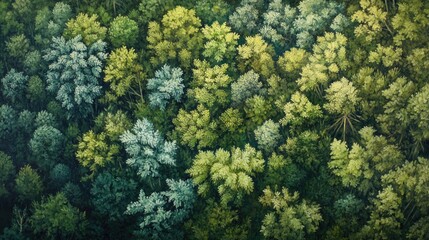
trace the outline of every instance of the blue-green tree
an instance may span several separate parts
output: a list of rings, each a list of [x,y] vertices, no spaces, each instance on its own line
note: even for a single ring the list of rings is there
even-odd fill
[[[131,130],[132,131],[127,131],[121,135],[120,139],[124,146],[127,153],[130,157],[126,161],[127,164],[132,167],[137,169],[138,174],[143,178],[150,177],[157,177],[161,175],[159,168],[163,165],[175,165],[176,143],[174,142],[165,141],[159,132],[154,128],[153,124],[146,119],[142,119],[137,121]]]
[[[91,200],[93,205],[96,212],[102,216],[107,216],[110,221],[122,220],[124,217],[124,213],[127,207],[128,201],[130,199],[134,199],[136,191],[137,184],[134,180],[125,178],[121,176],[117,176],[109,172],[103,172],[97,176],[92,184],[92,187],[90,191],[92,197]]]
[[[24,99],[25,95],[26,86],[28,81],[28,76],[24,75],[22,72],[18,72],[14,69],[11,69],[7,75],[1,80],[2,84],[2,90],[3,96],[10,100],[13,103],[18,103]]]
[[[37,128],[34,133],[30,141],[29,146],[35,161],[38,166],[48,172],[58,160],[62,154],[64,146],[64,137],[62,133],[57,129],[51,126],[44,125]]]
[[[175,227],[189,216],[191,210],[196,197],[193,189],[193,185],[190,180],[185,181],[181,180],[177,180],[167,179],[166,182],[168,187],[168,191],[155,192],[149,195],[147,195],[142,189],[140,192],[139,199],[135,202],[130,203],[127,208],[126,214],[141,214],[140,223],[140,229],[137,234],[149,239],[180,239],[179,232]]]
[[[67,111],[69,117],[79,116],[84,117],[93,111],[92,106],[96,98],[101,95],[101,87],[99,81],[102,71],[103,63],[106,58],[105,49],[106,45],[103,41],[98,41],[89,46],[84,45],[80,36],[77,36],[67,41],[62,37],[53,38],[51,46],[43,57],[50,64],[47,74],[47,90],[57,95],[56,99],[60,101],[62,105]]]
[[[172,68],[168,65],[164,65],[161,69],[155,72],[155,77],[148,80],[147,88],[150,92],[149,97],[151,107],[158,108],[164,110],[169,100],[174,100],[179,102],[181,97],[184,92],[183,76],[183,71],[179,68]]]

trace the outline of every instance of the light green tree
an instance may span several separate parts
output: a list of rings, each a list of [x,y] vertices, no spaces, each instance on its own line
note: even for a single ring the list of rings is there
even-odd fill
[[[244,197],[254,191],[254,183],[252,178],[258,173],[263,171],[264,165],[264,160],[261,152],[257,151],[248,144],[242,149],[233,147],[230,153],[229,152],[219,148],[216,152],[210,151],[201,151],[196,155],[191,168],[187,170],[194,182],[198,187],[198,193],[203,196],[207,196],[211,188],[217,189],[222,205],[226,206],[231,202],[238,205],[242,203]]]
[[[82,37],[83,41],[86,45],[91,45],[99,40],[103,41],[106,36],[107,28],[102,26],[97,20],[98,16],[94,14],[90,16],[87,14],[81,13],[75,18],[71,19],[67,22],[67,26],[64,32],[64,36],[69,39],[72,39],[79,35]]]
[[[350,128],[354,130],[353,122],[359,121],[356,116],[357,107],[361,99],[358,95],[358,90],[352,85],[354,84],[345,78],[343,78],[339,81],[333,82],[326,91],[326,95],[327,103],[325,103],[323,107],[331,114],[338,116],[332,126],[336,131],[341,130],[344,141],[347,131],[347,129]]]
[[[127,96],[129,94],[132,96],[136,96],[142,99],[143,97],[143,88],[142,83],[144,75],[142,66],[136,61],[138,56],[133,48],[128,49],[124,45],[123,47],[116,49],[111,53],[107,59],[107,63],[103,73],[105,73],[104,82],[109,83],[110,90],[106,92],[105,100],[109,102],[116,102],[119,98]]]
[[[203,38],[201,32],[201,21],[195,14],[195,10],[189,10],[183,7],[179,6],[174,9],[167,12],[163,17],[161,23],[154,22],[150,22],[147,36],[148,48],[151,52],[152,56],[151,60],[152,64],[157,65],[163,64],[170,60],[174,61],[176,58],[180,66],[189,69],[193,60],[197,58],[203,45]]]
[[[202,104],[209,108],[211,108],[218,105],[222,106],[228,103],[229,96],[227,88],[232,80],[227,74],[228,64],[217,65],[213,67],[206,61],[195,60],[194,63],[195,67],[193,70],[193,80],[190,85],[192,87],[188,90],[188,94],[196,99],[198,103]]]
[[[390,144],[384,136],[376,136],[374,128],[368,127],[364,127],[359,132],[361,140],[360,143],[355,142],[350,149],[344,141],[340,141],[336,139],[331,143],[331,159],[328,166],[336,176],[340,177],[341,181],[344,186],[356,188],[363,193],[367,194],[372,192],[380,187],[380,179],[381,175],[386,173],[403,163],[405,158],[397,146]]]
[[[347,37],[340,33],[332,33],[328,32],[324,35],[317,38],[317,43],[313,45],[313,53],[309,58],[309,63],[302,68],[301,77],[296,81],[301,91],[316,91],[321,97],[322,93],[322,89],[325,87],[343,71],[347,69],[350,64],[347,58],[346,43],[347,45]]]
[[[218,22],[214,22],[211,26],[207,25],[202,29],[202,33],[204,37],[204,46],[203,55],[206,59],[212,63],[220,63],[226,61],[231,61],[236,53],[236,47],[238,43],[239,35],[231,31],[231,29],[226,23],[220,24]]]
[[[181,140],[181,143],[186,145],[191,148],[195,148],[201,149],[207,147],[211,147],[215,143],[218,138],[217,129],[217,123],[212,120],[209,110],[202,105],[198,105],[196,109],[189,112],[182,109],[181,108],[177,116],[173,121],[175,126],[175,130],[178,134]]]
[[[298,202],[299,196],[298,192],[294,192],[293,194],[289,193],[288,189],[283,188],[281,192],[273,192],[269,187],[263,190],[263,195],[258,199],[263,206],[270,208],[270,212],[267,213],[262,221],[261,232],[266,239],[305,239],[318,230],[319,223],[322,221],[322,217],[320,213],[320,206],[316,204],[310,203],[305,200]]]
[[[239,69],[243,72],[253,70],[266,78],[270,77],[274,72],[274,61],[273,59],[274,51],[271,45],[270,45],[263,40],[261,36],[258,35],[250,37],[246,37],[246,44],[241,45],[237,48],[238,52],[238,65]]]

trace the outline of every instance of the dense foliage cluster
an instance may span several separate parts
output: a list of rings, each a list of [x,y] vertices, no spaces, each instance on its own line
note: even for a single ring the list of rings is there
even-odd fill
[[[429,1],[418,0],[77,0],[0,0],[0,240],[49,239],[349,239],[429,239],[429,9]]]

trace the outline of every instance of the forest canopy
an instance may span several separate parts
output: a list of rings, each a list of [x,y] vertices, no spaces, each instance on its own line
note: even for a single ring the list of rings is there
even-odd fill
[[[399,239],[426,240],[429,236],[429,1],[419,0],[83,0],[0,0],[0,240],[53,239],[292,239]]]

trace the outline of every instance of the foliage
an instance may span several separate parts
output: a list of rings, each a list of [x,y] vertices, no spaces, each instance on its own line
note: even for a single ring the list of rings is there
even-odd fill
[[[181,139],[181,143],[193,148],[197,147],[199,149],[210,146],[217,140],[218,136],[216,132],[217,127],[217,123],[211,120],[210,111],[202,105],[198,105],[196,109],[188,112],[180,108],[178,115],[173,121],[175,128]]]
[[[243,45],[241,45],[237,48],[238,52],[239,69],[243,72],[247,70],[253,70],[258,73],[267,78],[271,76],[272,72],[274,72],[274,61],[272,57],[273,53],[273,48],[263,40],[261,36],[257,35],[253,37],[246,37],[246,43]]]
[[[67,41],[63,38],[53,38],[51,47],[44,56],[44,59],[50,63],[47,75],[47,90],[57,95],[56,99],[60,101],[63,108],[65,108],[70,116],[74,116],[77,114],[81,114],[85,116],[92,111],[91,106],[96,98],[101,95],[101,87],[98,81],[101,75],[103,62],[106,58],[105,49],[105,43],[98,41],[88,47],[81,42],[82,38],[78,36]]]
[[[43,186],[42,181],[40,177],[37,172],[28,165],[25,165],[25,166],[21,168],[15,180],[16,187],[15,188],[20,200],[24,201],[28,201],[31,202],[32,200],[36,200],[37,197],[39,197],[43,190]]]
[[[220,197],[222,205],[226,206],[230,202],[240,205],[245,195],[250,194],[254,189],[254,183],[252,179],[257,173],[263,171],[264,161],[261,152],[257,151],[249,145],[247,144],[244,149],[236,148],[232,148],[231,153],[219,148],[216,152],[210,151],[199,151],[194,160],[191,168],[187,171],[193,179],[193,181],[198,187],[198,193],[203,196],[207,196],[212,186],[216,189]]]
[[[229,96],[228,93],[227,88],[232,80],[227,74],[228,64],[217,65],[213,67],[210,67],[209,63],[205,61],[195,60],[194,65],[196,66],[193,70],[193,80],[191,83],[192,89],[188,89],[188,94],[194,97],[198,103],[203,104],[209,108],[213,107],[215,105],[225,105],[228,101]]]
[[[160,134],[154,127],[153,124],[146,119],[142,119],[137,121],[133,126],[132,130],[128,130],[123,133],[120,138],[121,142],[125,147],[127,154],[131,157],[126,160],[127,165],[137,169],[138,174],[143,178],[150,177],[157,177],[161,175],[159,168],[163,165],[176,165],[175,155],[176,147],[176,142],[165,141]]]
[[[210,61],[216,63],[220,63],[226,60],[232,60],[236,53],[236,47],[238,43],[239,35],[231,31],[231,29],[226,23],[220,24],[216,21],[211,26],[206,26],[202,29],[202,33],[204,37],[205,42],[204,47],[203,56]]]
[[[188,68],[191,66],[193,59],[197,58],[202,47],[201,21],[195,14],[195,10],[189,10],[183,7],[178,6],[164,15],[160,24],[156,22],[150,22],[147,36],[148,48],[152,54],[151,63],[155,65],[165,64],[168,60],[177,59],[181,67]]]
[[[152,107],[159,108],[164,111],[169,100],[174,100],[180,103],[180,99],[183,94],[184,90],[183,77],[182,79],[183,71],[179,68],[172,68],[168,65],[164,65],[161,69],[155,72],[155,78],[148,79],[147,89],[152,92],[149,95],[150,104]]]
[[[0,151],[0,198],[1,198],[5,196],[9,193],[7,188],[6,186],[11,177],[15,174],[15,168],[11,159],[8,155],[3,152]]]
[[[21,102],[23,99],[26,85],[28,81],[28,76],[25,76],[22,72],[18,72],[14,69],[11,69],[6,76],[2,79],[1,78],[2,86],[2,90],[3,96],[9,99],[13,103]]]
[[[142,97],[141,88],[141,73],[143,70],[142,66],[138,64],[137,59],[138,56],[134,49],[128,49],[124,46],[114,50],[108,57],[106,66],[104,70],[104,82],[109,83],[110,90],[106,92],[106,96],[105,97],[107,101],[112,102],[118,101],[118,98],[125,96],[129,91],[135,95]],[[141,89],[135,89],[137,84]]]
[[[85,213],[81,212],[70,204],[62,193],[57,194],[34,204],[34,213],[30,219],[31,225],[35,233],[39,233],[48,238],[63,238],[81,236],[81,234],[85,229],[87,225],[85,217]]]
[[[31,152],[38,166],[46,171],[50,170],[58,159],[62,154],[64,143],[64,137],[62,133],[57,129],[51,126],[42,125],[35,130],[31,139],[29,143]]]
[[[347,37],[340,33],[326,33],[325,35],[317,38],[317,43],[313,45],[313,53],[309,58],[309,63],[302,68],[301,77],[297,81],[301,91],[315,90],[320,92],[320,87],[326,86],[338,73],[347,69],[349,64],[349,63],[346,57],[347,52],[346,51]]]
[[[254,131],[256,142],[257,140],[258,146],[259,148],[268,152],[270,152],[277,146],[279,141],[281,137],[279,129],[280,128],[280,124],[274,122],[270,119],[266,121],[259,127]]]
[[[133,46],[137,43],[138,31],[138,27],[137,23],[133,20],[125,16],[117,16],[111,23],[110,27],[108,31],[108,36],[112,45],[116,48],[123,46]]]
[[[101,26],[97,20],[98,16],[96,14],[89,16],[88,14],[80,13],[76,18],[72,19],[67,22],[67,27],[64,32],[64,35],[66,38],[71,40],[80,35],[84,44],[88,46],[93,44],[99,41],[103,41],[106,36],[107,28]]]
[[[259,200],[263,206],[268,207],[273,210],[266,214],[262,222],[261,231],[265,238],[282,239],[305,239],[310,234],[314,233],[318,228],[319,224],[322,220],[322,217],[320,213],[320,205],[310,203],[304,200],[298,203],[299,194],[296,192],[292,194],[289,193],[288,189],[283,188],[281,192],[274,192],[269,188],[265,188],[263,197],[262,195]]]
[[[114,175],[108,172],[102,172],[97,176],[92,184],[91,192],[92,198],[92,203],[96,212],[103,216],[107,216],[110,221],[122,220],[124,217],[123,213],[124,213],[127,207],[127,200],[134,198],[137,185],[135,181],[131,179],[127,179],[123,177]]]
[[[387,139],[383,136],[375,136],[375,130],[370,127],[364,127],[359,132],[362,144],[354,143],[350,150],[347,146],[346,143],[335,139],[331,145],[331,160],[328,164],[329,167],[335,175],[341,178],[343,185],[355,188],[364,193],[367,193],[374,188],[378,188],[381,174],[386,173],[395,167],[400,165],[404,160],[404,156],[399,150],[397,146],[388,143]]]
[[[143,216],[139,225],[140,226],[139,235],[153,239],[165,239],[174,226],[178,224],[188,217],[194,201],[195,201],[195,196],[192,183],[189,181],[167,179],[166,182],[168,187],[168,191],[157,192],[147,195],[141,189],[138,200],[129,204],[126,211],[127,214],[135,214],[142,213]],[[169,238],[173,238],[178,236],[173,234]]]
[[[262,84],[259,80],[259,75],[252,70],[251,70],[246,73],[240,76],[237,81],[233,82],[231,85],[231,99],[234,104],[239,104],[245,102],[245,100],[253,96],[254,95],[262,92]]]

